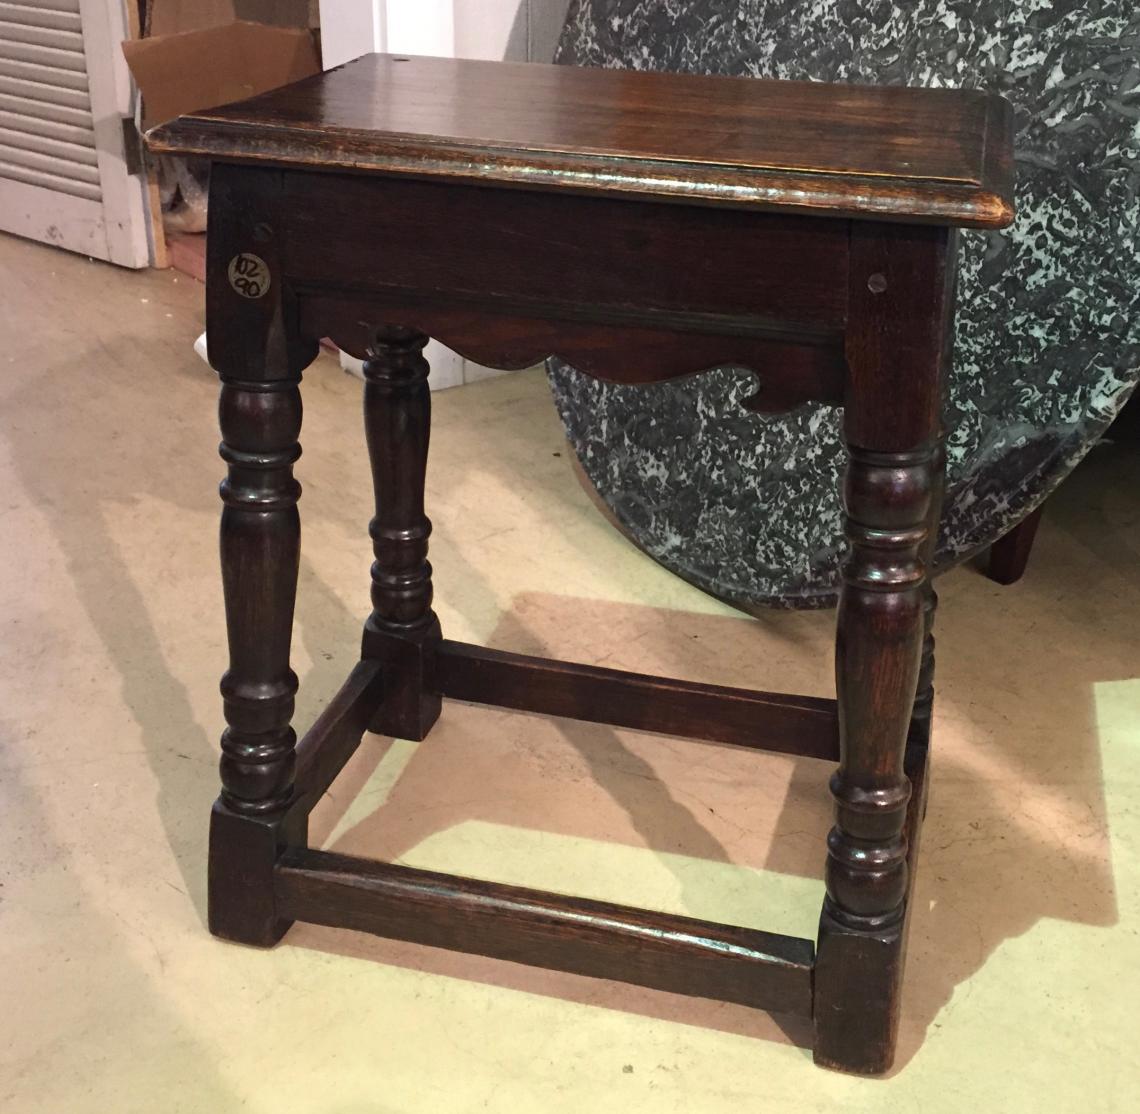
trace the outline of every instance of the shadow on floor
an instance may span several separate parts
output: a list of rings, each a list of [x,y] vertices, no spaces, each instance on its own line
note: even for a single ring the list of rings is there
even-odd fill
[[[418,746],[382,804],[332,841],[338,851],[386,860],[399,859],[442,832],[476,820],[518,830],[550,832],[652,849],[670,869],[683,858],[820,880],[830,811],[825,764],[576,723],[448,704],[434,734]],[[1091,926],[1115,923],[1116,908],[1110,867],[1094,853],[1064,847],[1064,832],[1043,830],[1016,808],[1019,795],[1054,792],[1058,762],[1064,760],[1065,801],[1082,812],[1088,833],[1104,833],[1105,816],[1097,739],[1090,702],[1090,677],[1070,676],[1056,680],[1039,713],[1064,743],[1063,756],[1028,739],[1007,750],[1008,779],[978,776],[970,705],[949,707],[948,746],[939,750],[937,726],[932,791],[911,928],[910,968],[898,1065],[902,1069],[943,1007],[999,946],[1049,917]],[[762,620],[751,639],[747,621],[542,594],[519,595],[489,642],[492,646],[564,656],[567,630],[591,629],[625,661],[604,654],[608,665],[744,684],[740,662],[761,659],[774,643]],[[290,941],[353,956],[428,967],[433,971],[754,1036],[810,1045],[808,1024],[750,1011],[461,956],[307,926],[295,927]],[[717,871],[678,873],[680,906],[691,915],[724,920]],[[827,616],[779,616],[776,621],[824,624],[791,652],[805,658],[777,671],[801,674],[830,640]],[[656,630],[674,630],[681,660],[690,644],[701,648],[696,662],[649,661],[627,639],[638,636],[654,648],[669,644]],[[944,605],[942,638],[945,652],[970,642],[970,619],[956,620]],[[746,897],[738,904],[752,927],[771,927]],[[723,650],[726,668],[718,678],[712,665]],[[363,785],[369,771],[356,769],[353,781]]]
[[[430,740],[419,746],[383,804],[335,840],[336,849],[383,858],[399,858],[433,835],[471,819],[653,849],[671,869],[679,857],[819,879],[829,812],[821,765],[524,716],[523,727],[472,738],[470,728],[497,728],[490,714],[455,705]],[[216,501],[203,476],[221,474],[213,452],[212,385],[191,362],[170,367],[200,410],[160,446],[132,418],[137,385],[128,374],[103,378],[84,409],[75,407],[76,363],[44,369],[33,386],[7,399],[19,419],[10,435],[19,476],[54,533],[85,611],[118,671],[124,701],[137,720],[159,792],[157,805],[189,894],[203,915],[205,819],[217,789],[214,736],[197,723],[186,685],[169,662],[172,640],[160,632],[162,599],[140,581],[140,562],[159,574],[183,541],[170,533],[180,517],[216,516]],[[1041,787],[1059,796],[1059,815],[1081,810],[1090,834],[1105,829],[1098,746],[1089,700],[1096,667],[1059,669],[1044,693],[1035,665],[1006,661],[1008,709],[1017,710],[1020,690],[1035,692],[1034,722],[1047,724],[1052,750],[1011,714],[1006,749],[980,755],[972,727],[1004,713],[975,708],[963,693],[939,704],[937,719],[953,721],[953,746],[940,747],[937,723],[932,797],[911,939],[911,985],[905,1000],[901,1067],[940,1009],[1001,944],[1049,916],[1086,925],[1112,924],[1116,915],[1111,872],[1096,855],[1066,850],[1058,832],[1020,815],[1017,799]],[[598,631],[593,662],[731,683],[823,691],[830,622],[826,616],[782,615],[752,625],[747,621],[534,593],[516,597],[488,644],[563,655],[580,632]],[[759,1037],[806,1043],[804,1027],[745,1009],[393,943],[311,926],[296,926],[288,942]],[[359,624],[310,565],[303,566],[297,626],[313,664],[304,680],[298,722],[303,728],[346,676],[354,652]],[[147,507],[175,507],[149,555],[122,553],[111,520]],[[944,606],[939,626],[946,653],[978,643],[975,609]],[[677,876],[683,906],[698,917],[721,898],[688,869]],[[1110,577],[1128,567],[1135,548],[1099,521],[1098,553],[1108,553]],[[138,366],[140,340],[128,335],[104,344],[92,364]],[[1072,587],[1038,575],[1033,591],[1042,605]],[[1075,607],[1061,617],[1080,636],[1081,612]],[[367,779],[368,768],[353,768],[343,789]],[[170,351],[156,342],[152,358],[170,364]],[[89,427],[98,428],[104,451],[93,452]],[[572,803],[560,809],[550,798],[562,795]],[[382,745],[365,756],[380,760]]]
[[[193,562],[213,599],[200,610],[218,617],[216,625],[186,629],[183,637],[213,647],[212,664],[225,663],[216,549],[218,505],[215,486],[224,469],[216,455],[215,380],[188,348],[173,354],[165,340],[124,334],[74,362],[41,369],[31,385],[8,396],[5,405],[15,418],[6,431],[16,472],[59,547],[83,611],[103,643],[118,676],[123,702],[138,725],[140,740],[158,788],[157,808],[188,894],[205,929],[206,819],[217,792],[217,735],[222,727],[220,697],[209,733],[196,719],[194,704],[174,660],[182,649],[166,627],[171,613],[186,614],[185,597],[167,606],[168,598],[198,589],[179,581],[190,548],[201,552]],[[296,628],[311,662],[298,703],[298,722],[311,720],[339,686],[356,657],[367,592],[367,568],[362,573],[362,615],[351,615],[308,562],[302,559]],[[197,404],[191,417],[173,426],[174,436],[156,445],[146,424],[136,421],[139,384],[130,371],[141,364],[160,367],[170,378],[170,402],[184,407],[188,392]],[[121,548],[122,520],[153,513],[153,544],[132,553]],[[101,372],[84,406],[76,406],[77,367]],[[206,538],[191,525],[204,519],[211,523]]]

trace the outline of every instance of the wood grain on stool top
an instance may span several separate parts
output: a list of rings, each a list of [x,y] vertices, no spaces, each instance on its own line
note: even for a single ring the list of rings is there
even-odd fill
[[[975,91],[795,82],[604,70],[373,54],[297,84],[236,104],[183,117],[149,132],[148,141],[155,151],[441,178],[475,180],[596,194],[626,194],[720,204],[963,226],[1002,227],[1012,220],[1011,108],[1003,98]]]

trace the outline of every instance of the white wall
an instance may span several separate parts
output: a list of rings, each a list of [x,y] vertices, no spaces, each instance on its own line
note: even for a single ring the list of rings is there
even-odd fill
[[[528,60],[528,29],[530,0],[454,0],[455,57],[521,61]]]
[[[320,0],[322,40],[326,69],[368,52],[385,50],[453,57],[551,62],[570,0]]]
[[[326,69],[374,51],[495,60],[550,62],[570,0],[320,0],[323,63]],[[437,390],[502,373],[476,364],[433,341],[424,352],[431,366],[430,385]],[[342,366],[360,374],[360,362],[342,354]]]
[[[413,53],[426,53],[454,57],[502,60],[550,62],[571,0],[387,0],[389,49]]]
[[[455,11],[458,6],[469,7],[471,3],[453,0],[387,0],[387,50],[392,52],[449,57],[456,57],[455,24]],[[485,0],[476,0],[476,6],[482,7]]]
[[[328,70],[363,54],[385,50],[386,0],[320,0],[321,34],[321,46],[324,68]]]

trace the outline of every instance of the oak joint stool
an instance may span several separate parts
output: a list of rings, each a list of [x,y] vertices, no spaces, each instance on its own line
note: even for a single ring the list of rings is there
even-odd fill
[[[296,919],[812,1017],[816,1062],[852,1072],[881,1073],[893,1062],[909,903],[925,794],[934,671],[929,557],[939,519],[942,461],[940,408],[951,333],[957,228],[1000,228],[1011,221],[1012,116],[1005,100],[976,92],[814,84],[373,55],[250,101],[181,118],[150,133],[151,149],[212,159],[208,245],[207,325],[210,362],[221,377],[222,563],[231,664],[222,681],[226,723],[209,852],[209,928],[227,939],[269,947]],[[430,335],[483,365],[521,369],[555,353],[586,373],[628,384],[654,383],[728,364],[754,372],[758,385],[745,407],[775,413],[813,400],[842,405],[850,458],[844,488],[848,553],[838,620],[835,700],[739,690],[541,659],[445,640],[433,610],[424,491],[431,409],[423,347]],[[354,858],[307,848],[307,816],[369,730],[416,740],[428,736],[444,697],[824,759],[834,764],[835,824],[827,838],[826,889],[817,942]],[[292,466],[300,452],[301,374],[326,336],[365,361],[364,422],[375,487],[371,614],[364,627],[360,662],[299,744],[291,724],[297,680],[288,663],[301,538]]]

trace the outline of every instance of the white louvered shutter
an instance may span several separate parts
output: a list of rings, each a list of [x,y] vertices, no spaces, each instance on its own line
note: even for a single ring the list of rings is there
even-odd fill
[[[125,157],[123,121],[131,111],[131,87],[120,44],[127,37],[124,0],[0,0],[0,228],[129,267],[146,266],[149,258],[143,180],[129,173]]]

